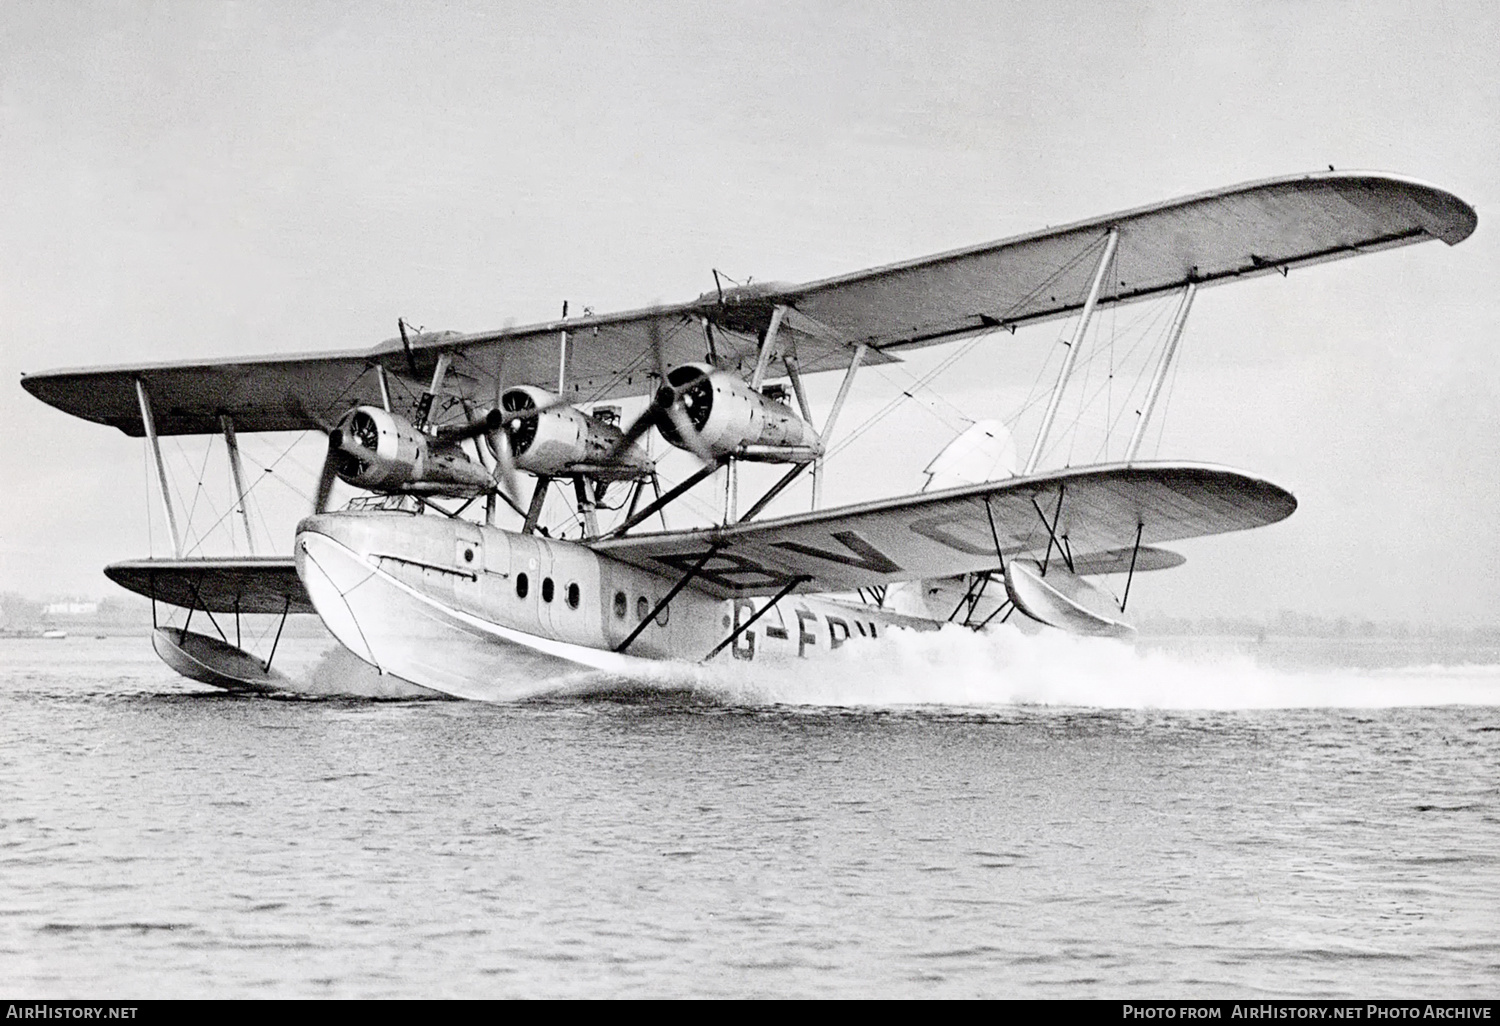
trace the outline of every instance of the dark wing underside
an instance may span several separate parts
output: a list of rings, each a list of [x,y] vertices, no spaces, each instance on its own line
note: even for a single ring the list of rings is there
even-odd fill
[[[1225,468],[1195,464],[1144,463],[1069,469],[724,528],[665,533],[597,542],[590,546],[600,553],[663,576],[678,578],[714,550],[691,585],[716,597],[774,594],[800,578],[796,591],[808,593],[846,591],[904,580],[946,577],[992,569],[1017,556],[1046,559],[1052,523],[1063,552],[1053,546],[1051,559],[1072,561],[1081,573],[1125,572],[1138,540],[1142,546],[1247,529],[1276,522],[1292,514],[1297,503],[1291,494],[1263,479]],[[1142,556],[1148,567],[1175,565],[1177,554],[1151,551]]]
[[[790,308],[777,338],[808,373],[846,368],[855,344],[868,344],[870,363],[896,359],[892,352],[1070,315],[1080,308],[1099,253],[1111,228],[1119,233],[1116,259],[1101,296],[1104,305],[1157,297],[1195,280],[1207,286],[1434,239],[1454,245],[1472,233],[1478,221],[1472,207],[1440,189],[1393,175],[1329,172],[1244,184],[1043,231],[801,285],[754,285],[667,306],[465,335],[445,332],[392,340],[369,350],[317,355],[51,371],[22,378],[31,394],[69,414],[143,435],[134,382],[140,378],[151,396],[159,434],[217,433],[220,414],[229,414],[240,432],[304,429],[330,422],[354,404],[380,401],[374,367],[379,363],[390,374],[397,408],[409,405],[428,382],[438,352],[454,354],[446,392],[484,406],[494,401],[496,382],[556,388],[562,331],[568,331],[566,390],[579,403],[647,394],[655,387],[652,331],[659,333],[669,365],[709,359],[725,368],[753,364],[758,337],[778,304]],[[771,377],[786,373],[779,354],[771,363]]]
[[[171,559],[145,559],[116,563],[106,567],[105,573],[111,580],[130,591],[176,606],[216,612],[265,613],[315,613],[314,609],[298,575],[292,557],[240,557],[235,558]]]

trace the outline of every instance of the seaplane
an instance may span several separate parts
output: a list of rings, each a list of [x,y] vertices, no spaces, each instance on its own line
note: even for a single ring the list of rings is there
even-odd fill
[[[724,281],[689,301],[557,320],[476,333],[409,329],[371,348],[317,354],[44,371],[21,378],[27,392],[64,412],[146,440],[175,552],[108,565],[108,578],[186,617],[153,633],[157,653],[183,676],[227,689],[265,691],[288,686],[272,662],[287,616],[312,613],[358,659],[425,692],[492,702],[532,697],[560,678],[594,670],[629,678],[660,661],[832,659],[846,645],[871,644],[892,631],[958,625],[987,631],[1010,619],[1074,634],[1129,638],[1126,610],[1134,575],[1183,563],[1165,543],[1275,524],[1297,508],[1292,494],[1262,477],[1221,466],[1138,457],[1199,290],[1432,240],[1455,246],[1476,229],[1476,211],[1451,193],[1401,176],[1330,170],[1232,186],[1045,230],[803,284]],[[922,491],[822,509],[816,484],[858,373],[924,347],[1014,343],[1018,328],[1057,320],[1060,361],[1025,459],[1002,422],[975,422],[932,462]],[[297,524],[291,554],[204,555],[185,548],[160,449],[164,435],[223,436],[247,543],[252,544],[238,437],[253,432],[320,432],[327,448],[311,511]],[[1045,468],[1049,436],[1100,311],[1155,300],[1170,308],[1121,458]],[[696,488],[714,495],[710,522],[668,530],[665,513]],[[241,614],[279,617],[268,659],[240,647]],[[813,481],[811,509],[762,515],[804,473]],[[805,380],[842,374],[831,404],[815,412]],[[653,446],[695,468],[664,489]],[[741,507],[737,472],[756,463],[768,485]],[[360,493],[335,509],[335,484]],[[215,632],[190,629],[197,612]]]

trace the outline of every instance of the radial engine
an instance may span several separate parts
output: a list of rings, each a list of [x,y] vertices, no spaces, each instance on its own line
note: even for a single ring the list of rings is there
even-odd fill
[[[622,429],[562,401],[550,392],[536,386],[516,386],[505,391],[501,398],[501,426],[506,434],[516,469],[547,477],[584,476],[601,481],[634,480],[650,475],[655,466],[642,449],[633,444],[607,458],[623,439]]]
[[[683,408],[702,445],[715,457],[733,456],[750,461],[806,463],[817,457],[821,443],[814,429],[784,403],[757,392],[735,375],[704,364],[683,364],[671,370],[666,377],[676,391],[678,404]],[[695,447],[683,439],[675,424],[664,418],[658,428],[669,442],[678,447],[695,451]]]
[[[465,498],[489,492],[496,487],[493,475],[464,452],[460,442],[483,431],[499,428],[500,415],[492,411],[486,419],[464,428],[440,430],[436,436],[423,433],[404,418],[377,407],[360,406],[350,410],[330,433],[330,457],[339,478],[352,485],[376,492],[447,496]]]

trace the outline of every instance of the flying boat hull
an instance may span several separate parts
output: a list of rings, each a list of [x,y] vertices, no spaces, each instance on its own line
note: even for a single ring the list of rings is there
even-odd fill
[[[687,589],[671,595],[673,581],[598,554],[583,545],[484,527],[463,521],[392,513],[346,512],[309,517],[299,525],[295,547],[296,569],[323,623],[347,649],[382,672],[458,698],[507,702],[555,693],[580,676],[596,671],[635,681],[659,679],[661,660],[696,662],[707,656],[772,663],[827,656],[850,641],[874,639],[893,626],[933,629],[937,624],[823,598],[797,596],[748,625],[765,600],[721,600]],[[729,645],[714,649],[744,624]]]

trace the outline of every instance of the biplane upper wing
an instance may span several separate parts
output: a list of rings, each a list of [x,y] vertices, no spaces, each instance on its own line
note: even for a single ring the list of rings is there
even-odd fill
[[[798,581],[795,590],[808,593],[846,591],[911,579],[944,577],[999,568],[1001,561],[1020,556],[1045,559],[1053,536],[1052,560],[1071,560],[1081,572],[1125,572],[1134,547],[1246,529],[1277,522],[1295,511],[1294,496],[1266,480],[1225,468],[1191,463],[1136,463],[1068,469],[727,527],[627,537],[590,543],[595,550],[660,575],[677,578],[702,564],[689,585],[717,597],[771,595]],[[1175,554],[1143,549],[1140,559],[1154,567],[1180,562]]]
[[[1455,245],[1474,230],[1478,217],[1464,201],[1430,185],[1382,173],[1326,172],[1243,184],[1037,232],[801,285],[759,284],[705,294],[690,302],[472,334],[445,332],[393,339],[370,350],[311,355],[45,372],[24,377],[22,384],[40,399],[77,416],[143,435],[135,384],[140,379],[152,401],[159,434],[210,433],[220,430],[220,414],[229,414],[239,432],[302,429],[333,421],[354,403],[378,403],[377,363],[393,381],[394,402],[411,402],[429,380],[439,352],[453,354],[446,392],[479,404],[493,404],[497,382],[556,388],[561,352],[568,397],[581,403],[648,393],[654,386],[653,331],[660,337],[668,364],[706,360],[725,368],[754,363],[759,340],[778,306],[785,308],[778,336],[780,353],[794,353],[805,373],[847,368],[854,345],[866,344],[866,362],[894,361],[892,352],[1070,315],[1081,307],[1108,232],[1119,232],[1115,258],[1099,299],[1104,305],[1147,299],[1195,282],[1209,286],[1432,239]],[[786,372],[779,353],[770,363],[772,377]]]

